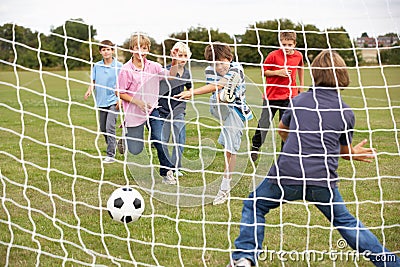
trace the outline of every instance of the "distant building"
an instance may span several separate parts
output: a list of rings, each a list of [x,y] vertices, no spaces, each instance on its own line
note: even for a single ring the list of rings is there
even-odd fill
[[[399,42],[399,38],[396,36],[378,36],[377,38],[371,37],[361,37],[357,38],[356,43],[356,44],[358,47],[362,47],[373,48],[377,46],[378,43],[378,47],[389,47],[394,45],[394,44]]]

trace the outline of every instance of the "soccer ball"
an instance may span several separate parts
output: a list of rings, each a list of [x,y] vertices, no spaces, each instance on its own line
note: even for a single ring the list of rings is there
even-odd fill
[[[128,223],[136,221],[140,218],[143,212],[145,207],[145,203],[143,198],[140,193],[136,190],[132,188],[128,187],[123,187],[117,189],[112,193],[107,202],[107,209],[109,214],[113,220],[124,223]]]

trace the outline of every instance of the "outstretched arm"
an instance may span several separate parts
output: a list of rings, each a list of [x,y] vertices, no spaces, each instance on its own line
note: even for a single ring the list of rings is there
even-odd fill
[[[364,140],[360,142],[360,143],[353,147],[350,143],[350,145],[341,145],[340,150],[341,157],[344,159],[349,160],[351,159],[364,162],[372,162],[372,159],[375,157],[376,149],[372,148],[368,148],[364,147],[368,140],[364,138]]]
[[[224,83],[222,82],[217,83],[219,84],[208,84],[203,86],[196,89],[192,89],[185,91],[184,91],[179,94],[174,96],[175,98],[182,99],[191,99],[192,96],[196,95],[200,95],[209,93],[214,92],[224,87]]]

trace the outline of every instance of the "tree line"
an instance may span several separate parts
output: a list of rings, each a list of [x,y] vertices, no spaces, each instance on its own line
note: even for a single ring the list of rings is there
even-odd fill
[[[152,43],[151,53],[155,54],[149,57],[154,60],[164,60],[156,55],[168,55],[171,48],[176,41],[181,40],[188,43],[191,49],[193,62],[202,62],[205,47],[208,43],[218,41],[232,45],[236,60],[249,65],[254,65],[262,63],[269,52],[279,47],[278,32],[282,30],[293,30],[297,32],[297,48],[303,55],[307,65],[322,49],[331,48],[339,52],[349,66],[353,66],[358,62],[363,62],[360,50],[353,49],[355,46],[354,42],[343,27],[333,28],[322,30],[313,25],[296,24],[287,19],[260,21],[249,26],[244,33],[232,36],[217,29],[210,29],[203,27],[191,27],[185,32],[171,33],[168,38],[158,44],[150,35]],[[66,68],[71,69],[88,67],[92,63],[101,59],[97,45],[100,40],[96,39],[97,31],[93,26],[85,23],[83,19],[67,20],[63,25],[51,29],[49,35],[37,32],[25,27],[9,23],[0,26],[0,60],[16,63],[27,68]],[[399,48],[381,51],[381,60],[386,64],[400,64],[394,60],[399,60]],[[120,47],[119,51],[126,61],[132,55],[129,51],[129,35],[126,40]]]

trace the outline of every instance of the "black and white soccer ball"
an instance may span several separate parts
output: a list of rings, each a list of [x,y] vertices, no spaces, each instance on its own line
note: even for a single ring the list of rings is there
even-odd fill
[[[109,214],[113,220],[123,223],[128,223],[137,221],[141,217],[145,207],[145,203],[143,198],[141,194],[136,190],[132,188],[128,187],[122,187],[117,189],[112,193],[107,202],[107,209]]]

